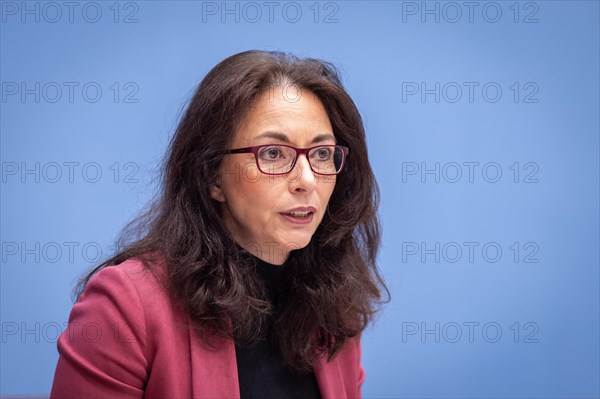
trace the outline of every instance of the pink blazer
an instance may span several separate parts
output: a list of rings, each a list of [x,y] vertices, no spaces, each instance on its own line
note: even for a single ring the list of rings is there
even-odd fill
[[[91,279],[80,299],[72,308],[67,328],[57,342],[59,355],[50,398],[92,398],[96,399],[139,398],[186,398],[240,398],[234,341],[229,339],[211,339],[214,348],[209,347],[193,330],[186,328],[189,319],[183,310],[173,305],[166,291],[138,259],[130,259],[118,265],[104,268]],[[318,357],[313,367],[322,398],[360,398],[365,374],[360,361],[361,352],[359,340],[351,340],[337,357],[328,363],[325,356]]]

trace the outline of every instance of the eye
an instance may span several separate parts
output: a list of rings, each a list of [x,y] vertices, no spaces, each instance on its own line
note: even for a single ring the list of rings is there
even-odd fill
[[[332,152],[330,148],[328,147],[321,147],[316,149],[313,155],[314,156],[316,160],[329,160],[331,157]]]
[[[259,153],[260,158],[267,161],[272,160],[279,160],[280,158],[284,158],[284,152],[283,152],[281,147],[275,146],[270,146],[262,149]]]

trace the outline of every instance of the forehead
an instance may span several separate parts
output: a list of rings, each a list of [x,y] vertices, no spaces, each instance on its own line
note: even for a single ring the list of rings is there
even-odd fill
[[[278,87],[264,91],[249,108],[233,138],[235,144],[251,145],[259,142],[267,142],[276,139],[293,143],[310,142],[317,136],[328,135],[333,140],[333,130],[327,113],[322,103],[315,94],[308,90],[297,90],[293,88],[287,89]]]

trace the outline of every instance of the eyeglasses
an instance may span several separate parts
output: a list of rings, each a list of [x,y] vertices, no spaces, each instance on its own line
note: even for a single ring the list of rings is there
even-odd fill
[[[306,154],[311,169],[314,173],[322,175],[335,175],[341,172],[344,166],[346,157],[349,152],[349,148],[338,145],[321,145],[308,148],[298,148],[287,145],[275,144],[264,145],[227,150],[226,149],[225,154],[249,153],[254,153],[258,168],[262,173],[273,175],[288,174],[294,167],[299,155]]]

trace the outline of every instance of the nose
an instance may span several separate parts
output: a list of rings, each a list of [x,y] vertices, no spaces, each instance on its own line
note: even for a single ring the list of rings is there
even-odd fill
[[[297,190],[312,191],[316,187],[317,179],[309,164],[306,154],[299,155],[293,168],[286,176],[286,180],[290,183],[290,189],[295,191]]]

